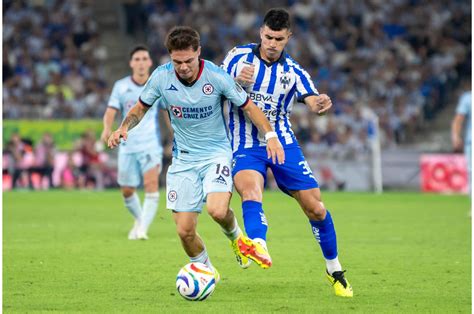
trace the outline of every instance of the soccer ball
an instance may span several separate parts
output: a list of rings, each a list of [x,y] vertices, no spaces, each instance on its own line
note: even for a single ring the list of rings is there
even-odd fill
[[[181,296],[187,300],[194,301],[202,301],[209,297],[213,292],[216,284],[213,270],[212,270],[205,264],[195,262],[197,263],[190,263],[181,268],[176,279],[176,287]]]

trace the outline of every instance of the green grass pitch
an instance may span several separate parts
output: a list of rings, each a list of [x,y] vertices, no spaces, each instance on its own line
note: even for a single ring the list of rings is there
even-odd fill
[[[3,194],[3,312],[45,312],[202,313],[263,313],[267,312],[298,313],[411,313],[416,312],[471,313],[471,221],[468,216],[470,201],[466,196],[426,195],[414,193],[388,193],[381,195],[358,193],[323,193],[325,205],[331,210],[338,237],[340,259],[354,290],[354,299],[336,298],[324,275],[324,263],[320,249],[313,237],[309,224],[294,200],[279,192],[266,192],[264,203],[270,226],[268,244],[274,263],[271,269],[262,270],[255,265],[244,271],[236,264],[228,241],[207,214],[201,214],[198,229],[205,242],[213,263],[220,271],[222,278],[213,295],[205,302],[188,302],[179,296],[175,288],[175,277],[180,267],[189,262],[177,237],[170,212],[165,209],[165,197],[162,191],[159,212],[150,232],[148,241],[129,241],[126,236],[133,222],[125,209],[118,191],[96,192],[7,192]],[[241,223],[241,212],[238,197],[234,197],[232,204]]]

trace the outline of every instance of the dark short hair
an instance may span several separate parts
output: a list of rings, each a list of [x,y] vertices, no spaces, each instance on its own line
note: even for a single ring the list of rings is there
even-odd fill
[[[290,19],[290,15],[287,10],[286,10],[282,8],[273,8],[266,12],[264,19],[263,24],[270,28],[271,30],[275,31],[279,31],[283,29],[290,29],[291,25]]]
[[[132,60],[134,54],[139,51],[144,51],[149,52],[149,49],[144,45],[138,45],[136,46],[131,50],[129,56],[131,61],[131,58]]]
[[[170,54],[173,50],[186,50],[191,48],[196,52],[200,45],[200,36],[198,32],[194,29],[190,27],[186,26],[174,26],[168,33],[165,42],[165,46]]]

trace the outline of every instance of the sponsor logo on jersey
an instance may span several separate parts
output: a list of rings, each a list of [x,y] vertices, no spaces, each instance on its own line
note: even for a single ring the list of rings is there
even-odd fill
[[[176,87],[172,84],[171,84],[169,88],[165,89],[167,90],[174,91],[178,91]]]
[[[252,101],[261,102],[271,102],[275,103],[274,99],[273,99],[272,95],[266,95],[258,93],[251,92],[249,96]]]
[[[177,192],[173,190],[170,190],[168,194],[168,199],[171,203],[172,202],[176,201],[178,196],[177,197]]]
[[[211,182],[213,182],[221,184],[227,185],[227,183],[222,175],[218,175],[220,176],[218,177]]]
[[[184,107],[172,105],[170,107],[172,114],[178,118],[198,120],[198,119],[202,119],[206,118],[210,116],[214,113],[213,108],[213,106],[197,107]]]
[[[213,93],[214,89],[213,85],[209,83],[208,83],[203,86],[202,90],[204,94],[209,95]]]
[[[170,105],[172,106],[170,106],[172,114],[178,118],[182,118],[183,116],[182,107],[178,106]]]

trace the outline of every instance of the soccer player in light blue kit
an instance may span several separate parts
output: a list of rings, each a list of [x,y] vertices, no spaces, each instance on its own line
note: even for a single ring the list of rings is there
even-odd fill
[[[471,143],[471,134],[472,122],[471,118],[472,104],[472,97],[471,84],[470,80],[466,79],[463,82],[464,91],[460,97],[456,109],[456,113],[452,122],[451,130],[452,140],[452,144],[455,151],[459,151],[463,150],[466,158],[469,183],[469,191],[471,191],[472,178],[471,177],[471,162],[472,158]],[[464,138],[463,140],[462,131],[464,126]]]
[[[247,264],[249,257],[263,268],[269,267],[269,256],[255,253],[260,246],[244,236],[229,205],[233,185],[231,173],[232,152],[223,114],[222,103],[224,99],[229,99],[245,113],[261,133],[267,136],[266,156],[274,163],[284,163],[283,148],[277,137],[272,137],[273,130],[265,116],[249,98],[244,90],[224,71],[213,63],[199,58],[201,49],[199,35],[195,30],[189,27],[174,27],[167,35],[166,46],[170,54],[171,62],[158,67],[152,74],[136,105],[130,110],[119,129],[113,133],[109,139],[108,144],[112,148],[119,144],[120,138],[127,139],[127,132],[138,124],[148,110],[157,102],[168,112],[174,133],[173,161],[167,172],[167,207],[172,210],[178,233],[185,251],[192,262],[201,262],[214,269],[202,240],[196,231],[198,214],[202,211],[203,202],[207,202],[207,210],[210,215],[221,227],[224,233],[229,239],[239,264]],[[217,281],[219,276],[215,270]]]
[[[129,240],[148,239],[147,232],[157,212],[159,200],[158,180],[162,157],[162,149],[157,108],[152,108],[145,116],[141,123],[129,134],[127,142],[120,143],[118,158],[118,180],[126,207],[134,217],[135,222],[128,236]],[[107,143],[117,111],[121,112],[122,120],[137,101],[149,77],[152,64],[148,49],[143,46],[137,46],[131,51],[129,65],[132,70],[132,75],[118,80],[114,85],[103,120],[103,131],[100,138]],[[142,177],[145,195],[142,207],[136,189],[140,184]]]
[[[304,156],[292,130],[289,118],[292,108],[298,102],[304,102],[311,111],[323,114],[332,106],[330,98],[324,94],[319,94],[314,86],[308,73],[283,50],[291,37],[289,13],[283,9],[271,9],[266,14],[260,32],[261,43],[235,47],[227,54],[222,66],[227,72],[243,85],[250,97],[266,115],[274,128],[279,139],[284,146],[286,160],[284,164],[269,164],[265,157],[265,141],[234,103],[230,101],[229,127],[232,133],[232,143],[234,155],[234,165],[233,172],[235,187],[241,197],[245,230],[249,238],[260,244],[266,251],[266,236],[268,227],[262,204],[263,192],[267,169],[270,168],[280,189],[296,199],[308,218],[314,235],[321,248],[326,261],[326,276],[333,286],[336,296],[353,297],[352,287],[346,279],[338,258],[336,235],[331,215],[322,202],[319,186]]]

